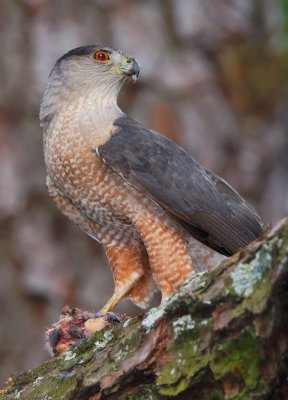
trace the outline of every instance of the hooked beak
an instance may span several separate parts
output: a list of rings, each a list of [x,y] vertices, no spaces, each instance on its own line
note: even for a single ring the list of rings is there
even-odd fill
[[[139,76],[140,72],[140,68],[138,64],[135,59],[130,59],[131,62],[127,64],[124,70],[124,74],[128,77],[131,77],[133,80],[135,82]]]

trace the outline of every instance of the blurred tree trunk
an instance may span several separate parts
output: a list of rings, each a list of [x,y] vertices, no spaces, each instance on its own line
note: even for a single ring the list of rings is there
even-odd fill
[[[112,399],[124,400],[133,399],[231,399],[287,399],[288,387],[287,377],[288,311],[288,218],[255,242],[223,263],[214,271],[193,276],[169,301],[166,305],[150,311],[142,317],[130,319],[114,328],[101,331],[61,357],[52,360],[35,369],[9,379],[0,395],[0,399],[41,399],[46,400],[77,399],[81,400]]]

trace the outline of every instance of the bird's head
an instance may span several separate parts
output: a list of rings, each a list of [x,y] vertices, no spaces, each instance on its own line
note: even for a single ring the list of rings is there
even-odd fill
[[[127,77],[131,77],[134,81],[138,78],[140,71],[139,65],[134,58],[127,55],[123,52],[112,48],[94,45],[76,48],[63,55],[56,63],[52,71],[56,72],[59,78],[65,81],[66,85],[79,89],[84,87],[86,89],[88,85],[90,88],[94,86],[100,88],[103,84],[103,88],[109,86],[114,86],[119,88]]]
[[[138,78],[140,70],[139,66],[135,59],[125,54],[124,52],[110,48],[96,45],[77,47],[65,54],[57,60],[49,76],[49,80],[41,106],[40,113],[41,126],[61,109],[67,107],[67,103],[77,101],[82,98],[92,98],[94,106],[104,107],[117,110],[117,99],[119,91],[126,78],[131,77],[134,81]]]

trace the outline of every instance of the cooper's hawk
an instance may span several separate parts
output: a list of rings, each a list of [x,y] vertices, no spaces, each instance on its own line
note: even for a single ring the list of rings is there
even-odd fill
[[[113,295],[101,312],[108,312],[126,295],[137,305],[144,307],[149,303],[155,282],[165,300],[182,284],[190,273],[209,268],[224,258],[221,254],[230,255],[256,238],[262,232],[262,221],[253,208],[243,200],[235,190],[219,177],[206,170],[180,147],[155,131],[146,129],[123,113],[116,103],[120,88],[127,77],[138,78],[140,68],[134,58],[114,49],[94,45],[76,48],[61,57],[51,71],[47,88],[41,105],[40,118],[44,133],[44,152],[48,175],[47,182],[49,191],[58,207],[85,232],[103,245],[114,276],[115,288]]]

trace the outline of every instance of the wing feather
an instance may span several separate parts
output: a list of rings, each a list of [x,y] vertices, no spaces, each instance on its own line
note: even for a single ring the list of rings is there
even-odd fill
[[[223,254],[232,254],[259,236],[262,231],[262,221],[254,209],[224,180],[204,168],[180,147],[157,132],[147,129],[125,115],[115,120],[115,131],[111,136],[108,142],[98,147],[97,152],[104,162],[110,166],[130,184],[143,192],[177,217],[178,221],[197,238]]]

